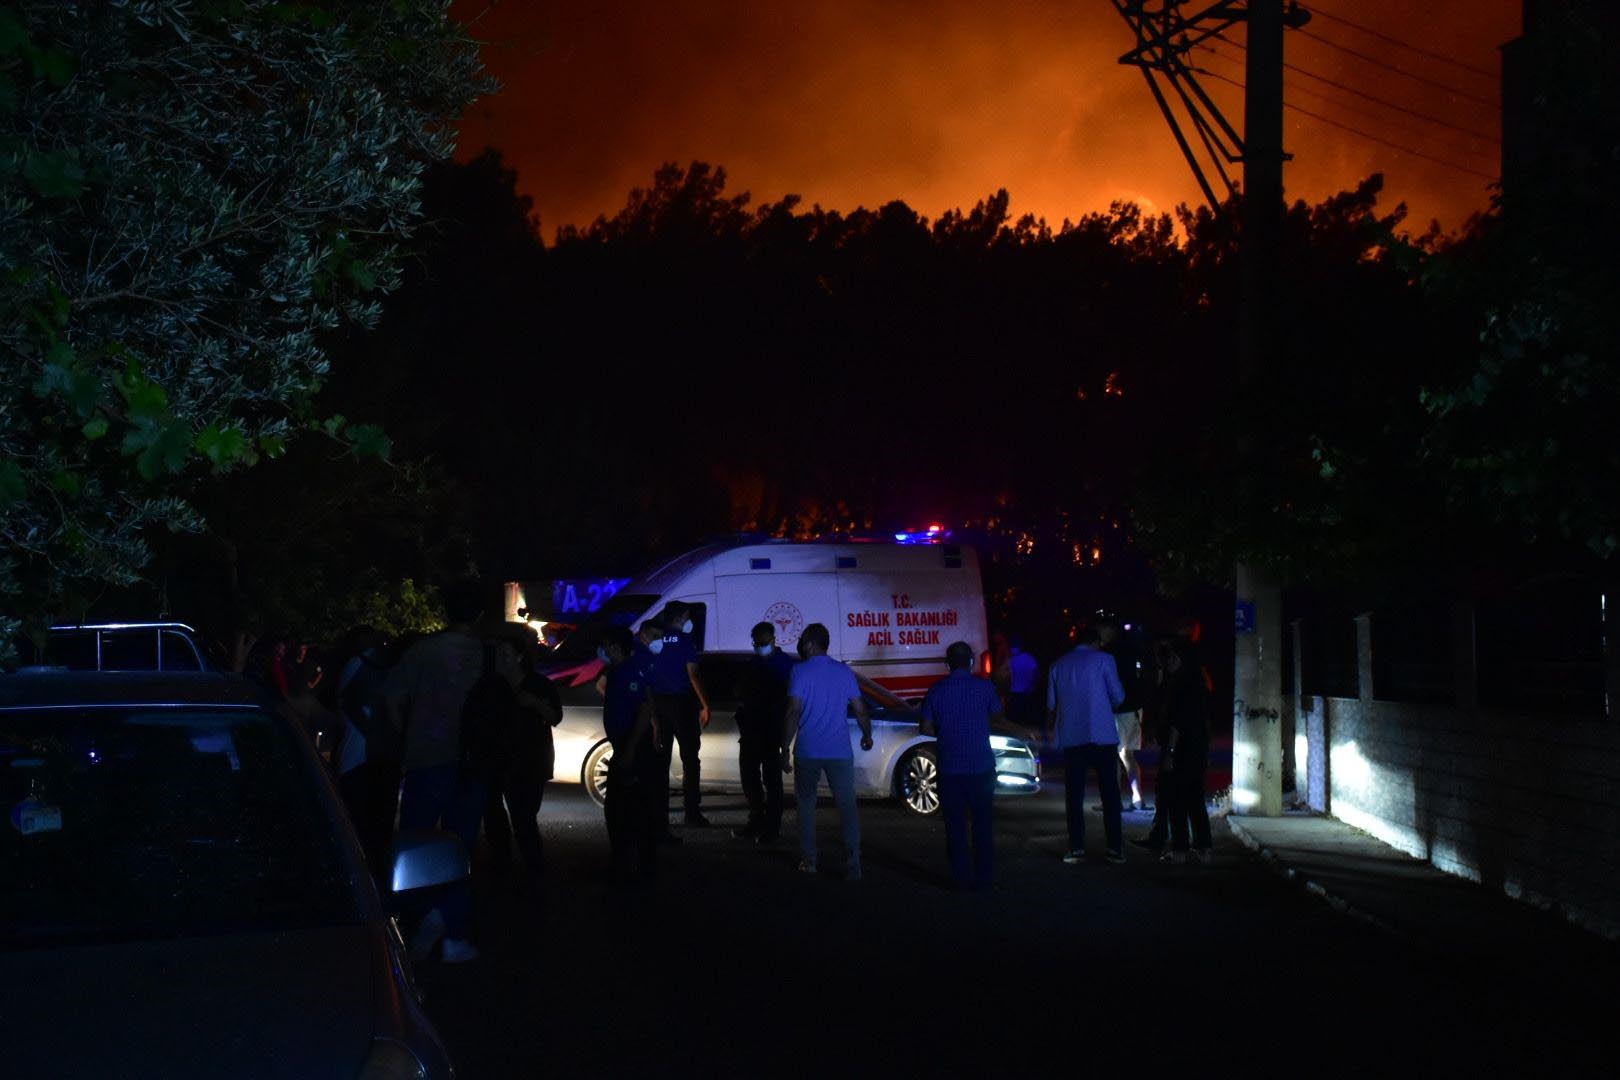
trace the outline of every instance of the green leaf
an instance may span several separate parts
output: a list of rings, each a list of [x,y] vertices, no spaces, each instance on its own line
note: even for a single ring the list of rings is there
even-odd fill
[[[259,449],[267,458],[274,459],[281,457],[285,452],[285,440],[281,437],[273,434],[260,436],[258,442]]]
[[[144,479],[154,479],[162,473],[178,473],[184,466],[192,445],[191,433],[188,425],[180,422],[172,422],[159,429],[157,437],[137,459],[137,468]]]
[[[193,443],[189,426],[166,416],[161,418],[143,417],[134,423],[123,439],[121,450],[127,456],[135,456],[137,471],[145,480],[153,480],[164,473],[174,473],[183,469]]]
[[[47,291],[51,304],[51,319],[58,328],[66,328],[71,312],[71,302],[66,293],[55,280],[48,280],[47,285]]]
[[[370,292],[376,288],[376,275],[370,267],[358,259],[349,263],[346,271],[349,278],[356,288],[362,292]]]
[[[155,418],[167,411],[168,401],[166,393],[162,387],[148,379],[136,360],[132,358],[127,362],[125,370],[115,380],[118,390],[125,400],[132,420],[151,419]]]
[[[197,434],[195,445],[199,453],[209,460],[216,470],[223,470],[242,461],[248,449],[247,441],[241,429],[233,425],[222,427],[216,424],[210,424]]]
[[[65,86],[71,79],[76,69],[76,61],[71,54],[58,50],[29,49],[28,53],[36,76],[45,79],[54,86],[58,88]]]
[[[23,164],[24,177],[37,194],[45,198],[75,198],[83,192],[86,173],[75,151],[59,151],[45,152],[31,151],[26,154]]]
[[[70,403],[80,418],[88,418],[94,410],[100,397],[100,384],[95,374],[80,364],[73,351],[65,342],[58,341],[51,346],[45,357],[45,367],[33,387],[35,394],[43,398],[58,394]]]
[[[0,460],[0,510],[8,509],[12,505],[23,500],[26,493],[26,486],[21,466],[10,460]]]
[[[21,50],[29,42],[29,35],[26,27],[13,12],[5,8],[0,8],[0,55],[11,55]]]
[[[345,426],[346,418],[341,414],[336,414],[321,423],[320,427],[328,436],[336,438]]]
[[[109,428],[109,423],[106,417],[98,415],[93,417],[84,424],[81,430],[86,439],[93,441],[98,440],[105,436]]]
[[[404,65],[414,60],[419,51],[418,43],[406,38],[396,37],[390,39],[385,46],[384,50],[387,57],[396,64]]]
[[[65,469],[59,469],[52,474],[51,485],[53,489],[62,494],[75,497],[81,490],[81,482],[77,474]]]
[[[350,426],[348,436],[352,452],[359,458],[373,457],[385,461],[390,457],[393,443],[380,426],[368,424]]]

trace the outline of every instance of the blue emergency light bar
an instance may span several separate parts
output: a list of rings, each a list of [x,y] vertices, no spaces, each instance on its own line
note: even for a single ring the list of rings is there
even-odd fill
[[[942,543],[950,537],[950,532],[937,524],[929,526],[926,530],[906,531],[898,531],[893,534],[896,542],[903,544],[933,544]]]

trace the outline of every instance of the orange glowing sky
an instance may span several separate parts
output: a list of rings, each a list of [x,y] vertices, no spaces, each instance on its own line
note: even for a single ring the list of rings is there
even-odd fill
[[[518,171],[521,189],[533,198],[544,233],[612,211],[664,161],[702,160],[728,169],[731,190],[750,190],[757,203],[795,192],[811,203],[844,210],[900,198],[929,217],[1008,187],[1014,214],[1032,212],[1056,223],[1126,198],[1161,211],[1200,195],[1138,71],[1115,62],[1133,39],[1108,0],[770,0],[666,0],[660,3],[457,0],[456,11],[485,43],[485,61],[504,89],[474,106],[463,124],[460,155],[494,145]],[[1415,228],[1435,217],[1449,230],[1488,205],[1488,181],[1357,137],[1294,112],[1287,117],[1289,195],[1315,200],[1383,170],[1391,198],[1408,202]],[[1288,61],[1321,76],[1493,137],[1500,131],[1497,111],[1469,97],[1498,101],[1496,80],[1405,50],[1321,16],[1308,27],[1315,34],[1465,92],[1460,95],[1383,70],[1303,34],[1288,35]],[[1499,71],[1497,47],[1520,32],[1519,0],[1333,0],[1321,9],[1486,71]],[[1495,177],[1497,145],[1387,109],[1292,73],[1288,99],[1302,107]],[[1226,57],[1198,54],[1208,70],[1242,79],[1241,53],[1222,44]],[[1241,92],[1210,78],[1205,83],[1241,130]]]

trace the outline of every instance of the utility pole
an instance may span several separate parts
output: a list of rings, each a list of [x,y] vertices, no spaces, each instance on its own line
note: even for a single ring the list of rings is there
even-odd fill
[[[1214,171],[1232,188],[1225,166],[1238,163],[1243,165],[1241,247],[1243,302],[1236,380],[1241,392],[1254,388],[1277,363],[1276,290],[1283,205],[1283,57],[1285,28],[1303,26],[1311,16],[1293,0],[1217,0],[1190,16],[1183,14],[1181,0],[1111,0],[1136,35],[1137,44],[1120,62],[1141,67],[1152,93],[1214,212],[1222,212],[1197,153],[1160,81],[1173,90]],[[1283,637],[1281,586],[1259,567],[1239,562],[1234,569],[1236,601],[1233,774],[1233,811],[1273,817],[1282,811],[1282,727],[1281,662]],[[1247,41],[1244,130],[1240,137],[1200,85],[1187,55],[1197,45],[1239,23],[1246,25]],[[1237,447],[1240,467],[1248,467],[1263,451],[1251,433]]]
[[[1238,380],[1241,393],[1248,393],[1276,363],[1276,289],[1283,196],[1283,74],[1284,0],[1247,0],[1247,43],[1243,169],[1243,222],[1241,255],[1243,292]],[[1239,562],[1234,573],[1238,611],[1253,615],[1236,629],[1235,660],[1232,809],[1235,813],[1274,816],[1281,814],[1283,773],[1281,669],[1283,620],[1280,585],[1260,568]],[[1261,451],[1250,433],[1238,447],[1240,466],[1247,467]]]

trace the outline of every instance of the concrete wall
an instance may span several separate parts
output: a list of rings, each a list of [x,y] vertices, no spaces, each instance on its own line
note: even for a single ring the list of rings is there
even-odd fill
[[[1612,720],[1482,712],[1469,693],[1459,706],[1432,706],[1376,701],[1365,654],[1359,699],[1308,697],[1293,703],[1306,757],[1300,768],[1300,795],[1316,810],[1326,812],[1440,868],[1547,908],[1609,938],[1620,938],[1620,724]]]

